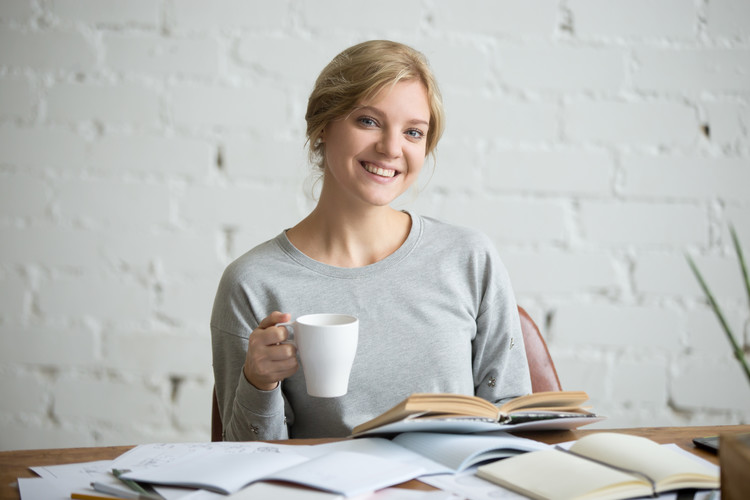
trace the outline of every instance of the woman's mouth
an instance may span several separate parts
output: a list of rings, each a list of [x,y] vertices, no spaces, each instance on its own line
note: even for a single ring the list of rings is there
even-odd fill
[[[361,162],[362,166],[370,173],[379,176],[388,178],[393,177],[397,174],[396,170],[384,168],[372,164],[367,162]]]

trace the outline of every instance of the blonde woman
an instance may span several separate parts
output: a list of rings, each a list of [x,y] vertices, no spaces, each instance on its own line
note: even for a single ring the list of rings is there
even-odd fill
[[[414,392],[448,392],[477,395],[495,403],[532,392],[515,298],[506,271],[489,239],[478,232],[393,208],[389,205],[417,181],[426,157],[434,151],[444,128],[442,100],[435,79],[422,53],[392,41],[369,41],[350,47],[335,57],[322,71],[309,98],[306,119],[311,161],[322,173],[322,187],[316,208],[295,226],[244,254],[226,268],[217,292],[211,322],[216,388],[226,441],[348,436],[354,426],[378,415]],[[273,325],[307,313],[332,312],[354,315],[360,320],[358,348],[346,395],[336,398],[308,397],[293,345],[281,343],[287,338],[287,329]]]

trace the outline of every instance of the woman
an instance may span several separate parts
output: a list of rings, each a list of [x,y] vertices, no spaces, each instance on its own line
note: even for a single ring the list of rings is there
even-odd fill
[[[305,219],[275,238],[249,251],[227,267],[217,291],[211,323],[216,388],[226,441],[347,436],[355,426],[378,415],[414,392],[447,392],[475,394],[495,403],[532,392],[515,299],[506,271],[489,240],[480,233],[391,208],[390,204],[417,180],[426,156],[434,151],[443,129],[443,110],[439,91],[424,56],[408,46],[388,41],[370,41],[353,46],[335,57],[318,77],[306,112],[307,136],[312,161],[322,171],[323,183],[317,206]],[[287,329],[273,325],[307,313],[340,312],[360,318],[359,343],[346,395],[338,398],[308,397],[293,345],[280,343],[287,339]]]

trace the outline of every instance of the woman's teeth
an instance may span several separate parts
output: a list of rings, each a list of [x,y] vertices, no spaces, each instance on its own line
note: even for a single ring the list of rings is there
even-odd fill
[[[363,163],[364,168],[369,172],[376,175],[384,177],[393,177],[397,171],[389,169],[384,169],[368,163]]]

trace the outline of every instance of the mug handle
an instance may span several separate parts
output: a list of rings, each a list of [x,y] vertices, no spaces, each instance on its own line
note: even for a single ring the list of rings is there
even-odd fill
[[[283,323],[278,323],[273,326],[280,327],[285,327],[288,333],[288,338],[284,341],[279,344],[290,344],[296,347],[296,343],[294,339],[294,329],[293,322],[281,322]]]

